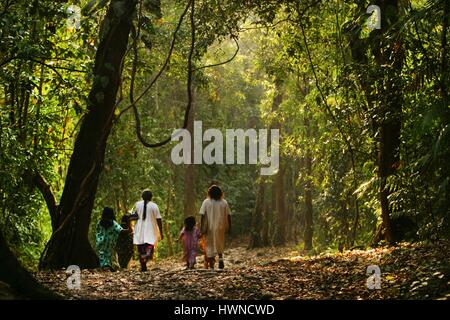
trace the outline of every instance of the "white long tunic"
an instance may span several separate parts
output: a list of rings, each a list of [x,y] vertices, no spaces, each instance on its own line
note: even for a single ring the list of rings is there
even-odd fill
[[[136,223],[134,229],[134,236],[133,243],[138,245],[146,243],[149,244],[156,245],[160,237],[159,228],[157,224],[157,219],[161,219],[160,211],[158,207],[155,203],[151,201],[147,202],[146,211],[146,218],[147,219],[143,220],[144,200],[136,202],[134,211],[138,214],[139,218]]]
[[[214,257],[218,254],[222,254],[224,252],[225,240],[225,232],[229,229],[228,219],[228,215],[231,215],[231,211],[228,204],[226,200],[214,200],[209,198],[204,200],[200,209],[200,214],[203,215],[206,213],[208,228],[206,236],[206,253],[208,257]]]

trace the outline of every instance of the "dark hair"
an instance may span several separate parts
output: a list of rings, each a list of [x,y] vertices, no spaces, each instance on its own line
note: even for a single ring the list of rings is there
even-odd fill
[[[142,199],[145,201],[151,201],[153,196],[152,192],[149,189],[145,189],[142,193]]]
[[[113,226],[113,222],[115,219],[115,215],[113,209],[108,207],[106,207],[103,209],[102,216],[100,222],[100,224],[103,228],[108,229]]]
[[[212,185],[208,190],[208,197],[215,200],[219,200],[223,198],[223,193],[222,189],[218,186],[216,185]]]
[[[146,211],[147,203],[152,200],[153,195],[151,191],[147,189],[145,189],[142,193],[142,197],[144,201],[143,218],[144,221],[146,218]]]
[[[192,231],[195,225],[196,225],[196,221],[194,216],[189,216],[185,218],[184,222],[185,230],[188,231]]]
[[[122,217],[121,222],[121,226],[125,229],[129,228],[130,223],[131,219],[130,221],[130,217],[129,215],[125,215],[123,216]]]

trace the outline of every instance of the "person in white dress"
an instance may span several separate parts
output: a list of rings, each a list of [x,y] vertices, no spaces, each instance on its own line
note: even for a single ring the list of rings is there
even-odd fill
[[[141,267],[141,271],[147,271],[147,262],[153,258],[154,250],[159,240],[163,239],[162,219],[157,204],[151,201],[153,196],[152,192],[149,190],[144,190],[142,194],[142,200],[137,202],[135,205],[133,214],[131,215],[132,219],[137,220],[134,229],[133,243],[137,246],[140,258]]]
[[[207,265],[214,270],[215,258],[218,254],[219,262],[219,270],[224,268],[223,254],[225,245],[225,233],[231,231],[231,211],[227,202],[224,198],[223,200],[224,195],[222,189],[216,185],[212,185],[208,190],[208,198],[203,201],[200,211],[201,219],[201,232],[206,235],[206,251]]]

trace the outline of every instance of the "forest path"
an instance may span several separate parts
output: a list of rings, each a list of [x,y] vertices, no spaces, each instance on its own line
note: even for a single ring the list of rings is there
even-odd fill
[[[396,247],[349,251],[342,253],[326,254],[315,256],[299,256],[293,247],[282,247],[247,250],[242,246],[234,246],[225,251],[225,269],[221,271],[211,271],[203,269],[203,258],[199,256],[196,270],[184,270],[184,266],[179,257],[160,260],[153,264],[150,271],[143,273],[139,271],[135,262],[130,269],[113,272],[104,272],[97,270],[82,270],[80,290],[68,290],[66,284],[67,276],[64,271],[36,273],[37,278],[43,283],[69,299],[400,299],[437,298],[450,300],[450,245],[447,241],[431,245],[403,244]],[[369,265],[378,265],[381,270],[381,290],[368,290],[366,270]]]

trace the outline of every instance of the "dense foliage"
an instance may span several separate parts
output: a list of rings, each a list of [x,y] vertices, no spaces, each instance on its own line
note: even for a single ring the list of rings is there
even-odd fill
[[[191,24],[187,17],[176,27],[188,2],[172,0],[141,0],[138,4],[122,73],[113,128],[109,136],[91,223],[95,225],[104,206],[115,207],[117,219],[131,210],[144,188],[151,188],[162,213],[166,237],[157,253],[162,257],[180,250],[172,241],[178,235],[185,215],[196,213],[211,182],[216,181],[222,186],[233,211],[233,236],[251,236],[251,246],[264,246],[292,241],[309,250],[343,249],[359,245],[366,246],[381,239],[387,220],[379,199],[387,199],[390,228],[395,240],[436,240],[450,236],[450,171],[447,161],[450,156],[449,60],[448,35],[450,8],[446,0],[388,1],[382,12],[382,29],[369,29],[368,1],[195,1],[195,46],[191,57]],[[93,66],[99,39],[100,23],[110,1],[81,1],[74,3],[83,8],[79,28],[68,28],[68,2],[4,0],[0,7],[0,229],[23,263],[31,267],[35,266],[52,231],[48,189],[59,202],[76,136],[87,110],[87,93],[93,83]],[[137,96],[149,88],[136,105],[140,116],[142,138],[150,142],[161,141],[182,125],[188,96],[186,71],[190,62],[194,65],[191,119],[203,121],[203,129],[216,128],[224,132],[228,128],[278,128],[281,133],[279,174],[261,177],[257,165],[174,165],[169,157],[173,143],[157,148],[145,148],[136,135],[135,115],[129,105],[130,92]],[[148,87],[167,60],[168,64],[152,86]],[[190,194],[196,200],[189,209],[185,208]],[[176,29],[175,49],[169,50]]]

